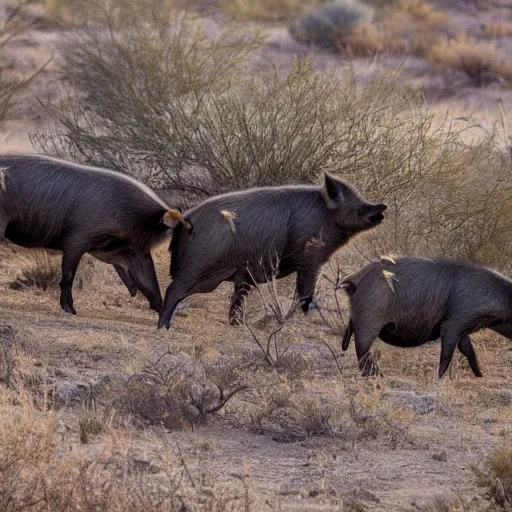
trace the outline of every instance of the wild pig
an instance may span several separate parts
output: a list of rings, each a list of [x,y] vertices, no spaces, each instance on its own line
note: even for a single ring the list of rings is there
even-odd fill
[[[355,274],[344,279],[342,285],[350,298],[351,318],[343,337],[342,348],[347,349],[351,336],[355,334],[356,353],[363,376],[369,376],[372,372],[370,349],[377,336],[388,344],[404,347],[413,347],[441,338],[441,352],[438,373],[440,379],[448,368],[456,347],[465,355],[475,376],[482,377],[469,334],[488,327],[512,340],[512,281],[494,271],[469,262],[400,256],[396,258],[385,257],[378,262],[369,264]]]
[[[297,271],[296,285],[297,295],[306,313],[310,307],[319,270],[336,250],[356,234],[376,226],[384,219],[385,204],[368,202],[349,184],[325,174],[323,186],[288,186],[259,188],[216,196],[184,213],[182,223],[176,228],[170,246],[172,283],[167,289],[158,327],[169,327],[172,314],[179,302],[193,293],[211,293],[223,280],[235,283],[228,318],[232,324],[241,322],[244,299],[253,284],[266,282],[270,274],[275,273],[278,279]]]
[[[73,305],[72,287],[75,274],[81,258],[86,252],[113,266],[133,297],[139,289],[149,301],[151,308],[160,313],[162,300],[150,251],[151,247],[169,237],[180,216],[178,211],[170,209],[152,190],[133,178],[118,172],[75,164],[47,157],[32,155],[0,156],[0,235],[21,246],[31,248],[44,248],[62,251],[62,267],[60,304],[63,310],[76,315]]]

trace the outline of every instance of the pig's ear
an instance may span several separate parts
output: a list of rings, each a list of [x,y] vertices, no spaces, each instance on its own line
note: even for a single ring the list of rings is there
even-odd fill
[[[343,189],[345,188],[343,184],[332,176],[326,172],[324,174],[324,185],[322,189],[322,194],[326,202],[329,209],[334,209],[338,207],[340,203],[344,200],[344,196]]]
[[[162,220],[163,224],[171,228],[174,228],[182,219],[181,213],[178,210],[174,209],[170,209],[163,215]]]

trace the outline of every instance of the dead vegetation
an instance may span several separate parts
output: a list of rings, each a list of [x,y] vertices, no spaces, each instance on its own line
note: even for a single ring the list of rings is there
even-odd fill
[[[295,17],[317,5],[324,2],[325,0],[257,0],[253,1],[249,0],[220,0],[220,7],[228,14],[239,20],[286,20]]]
[[[208,372],[199,362],[174,355],[168,351],[153,360],[149,360],[138,373],[131,375],[118,391],[111,403],[117,410],[129,415],[132,421],[139,422],[143,425],[161,425],[169,429],[175,429],[206,422],[208,416],[220,411],[234,395],[248,388],[236,375],[232,374],[230,379],[225,378],[215,381],[219,376],[219,372],[213,372],[213,380],[208,377]]]
[[[464,72],[476,87],[481,87],[499,79],[509,82],[512,78],[512,63],[499,50],[495,43],[471,39],[464,36],[459,36],[453,39],[440,39],[428,49],[427,60],[443,69],[451,69]]]
[[[30,250],[20,250],[16,264],[19,273],[17,277],[9,283],[9,287],[13,290],[38,289],[44,291],[57,289],[60,281],[61,273],[61,257],[57,254],[51,254],[47,251],[43,249],[34,249]],[[77,288],[81,290],[85,282],[89,282],[92,279],[95,272],[94,262],[92,257],[86,257],[80,264],[77,274]]]

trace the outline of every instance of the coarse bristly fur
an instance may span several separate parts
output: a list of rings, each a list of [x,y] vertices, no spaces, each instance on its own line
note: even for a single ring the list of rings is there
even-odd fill
[[[443,376],[449,366],[456,347],[466,356],[475,376],[481,376],[476,355],[468,335],[483,328],[489,328],[512,340],[512,281],[492,270],[469,262],[401,256],[393,259],[383,258],[379,261],[368,265],[342,282],[342,286],[348,294],[351,308],[351,318],[343,337],[342,348],[347,349],[351,336],[355,334],[356,353],[363,375],[370,375],[372,369],[370,349],[377,336],[389,344],[402,347],[419,346],[429,341],[441,338],[441,352],[439,368],[439,377]],[[393,275],[391,288],[389,277]]]
[[[139,290],[146,296],[153,310],[159,312],[163,304],[149,248],[171,236],[173,226],[180,222],[180,212],[171,209],[152,190],[136,180],[119,172],[80,165],[38,155],[0,155],[0,167],[2,171],[2,188],[0,192],[0,235],[21,246],[51,249],[63,251],[60,304],[65,311],[74,314],[72,287],[77,266],[83,254],[87,252],[99,259],[113,265],[132,296]]]
[[[223,281],[233,281],[234,289],[229,314],[230,324],[241,323],[244,300],[252,284],[266,282],[274,273],[278,279],[297,271],[297,294],[305,313],[309,308],[320,268],[337,249],[358,233],[377,226],[383,220],[384,204],[368,202],[349,184],[325,174],[323,186],[288,186],[259,188],[216,196],[184,213],[182,222],[175,231],[171,244],[171,274],[173,281],[167,290],[159,325],[169,327],[173,311],[179,302],[194,293],[210,293]],[[186,229],[185,222],[193,226],[193,231]]]

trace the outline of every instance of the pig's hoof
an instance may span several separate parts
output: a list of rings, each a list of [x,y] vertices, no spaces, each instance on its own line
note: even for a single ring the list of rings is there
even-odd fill
[[[161,315],[158,322],[158,329],[160,329],[163,327],[165,327],[168,331],[170,327],[170,318],[171,317],[167,318],[167,315]]]
[[[135,288],[130,288],[129,291],[131,297],[135,297],[137,294],[137,288],[133,287]]]
[[[71,305],[66,304],[62,306],[62,308],[65,312],[70,314],[75,315],[77,314],[76,311],[72,305]]]

